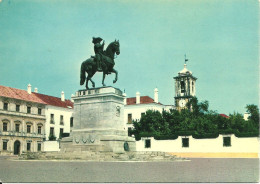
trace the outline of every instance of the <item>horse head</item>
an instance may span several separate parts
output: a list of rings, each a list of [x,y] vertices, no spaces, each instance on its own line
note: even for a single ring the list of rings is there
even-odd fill
[[[114,54],[116,53],[118,56],[120,53],[120,47],[119,40],[115,40],[115,41],[110,43],[107,48],[105,52],[107,56],[113,59],[114,59]]]
[[[120,44],[118,39],[116,42],[116,39],[113,43],[114,47],[114,51],[118,56],[120,53]]]

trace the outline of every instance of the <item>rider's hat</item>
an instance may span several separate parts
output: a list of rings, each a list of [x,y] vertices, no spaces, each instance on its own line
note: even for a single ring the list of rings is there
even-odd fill
[[[101,42],[103,39],[99,37],[95,37],[97,38],[93,37],[92,43],[96,44],[97,43]]]

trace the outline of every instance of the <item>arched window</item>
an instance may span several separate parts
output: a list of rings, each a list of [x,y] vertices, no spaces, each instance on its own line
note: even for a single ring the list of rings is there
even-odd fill
[[[185,82],[183,80],[180,82],[181,86],[181,93],[184,93],[185,91]]]
[[[192,82],[192,94],[194,91],[194,82]]]

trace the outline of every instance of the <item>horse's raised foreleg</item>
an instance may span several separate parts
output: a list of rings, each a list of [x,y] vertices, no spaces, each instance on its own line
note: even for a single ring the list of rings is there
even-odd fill
[[[102,84],[104,86],[106,86],[104,82],[106,73],[107,72],[103,71],[103,75]]]
[[[117,70],[113,69],[112,72],[113,73],[115,73],[115,78],[113,82],[114,83],[116,83],[118,78],[118,74]]]

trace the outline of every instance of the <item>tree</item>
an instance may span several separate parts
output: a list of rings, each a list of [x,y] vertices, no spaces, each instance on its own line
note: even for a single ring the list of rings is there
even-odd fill
[[[246,105],[247,112],[250,114],[249,119],[250,121],[251,119],[258,130],[259,128],[259,109],[256,105],[252,104],[248,105]]]
[[[198,116],[208,112],[208,109],[209,105],[208,101],[204,101],[199,103],[197,97],[192,97],[187,104],[188,109],[196,116]]]
[[[163,138],[187,134],[191,135],[191,134],[201,138],[212,137],[216,137],[220,133],[235,133],[239,135],[248,136],[253,136],[257,135],[259,124],[259,108],[255,105],[247,105],[247,110],[250,114],[249,120],[245,121],[242,114],[236,113],[230,114],[229,118],[222,117],[215,111],[208,110],[209,105],[208,101],[199,102],[197,98],[195,97],[189,100],[188,109],[183,109],[180,111],[173,109],[169,111],[162,111],[162,114],[158,111],[150,110],[146,111],[145,115],[142,116],[140,120],[133,121],[134,127],[132,132],[136,137],[147,136],[153,136],[159,138]]]

